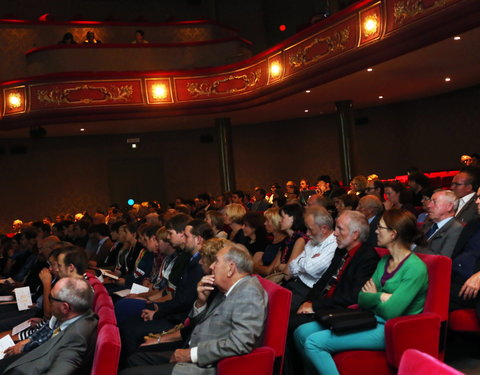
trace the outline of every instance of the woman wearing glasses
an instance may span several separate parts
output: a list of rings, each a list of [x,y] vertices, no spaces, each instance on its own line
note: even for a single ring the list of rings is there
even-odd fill
[[[358,302],[362,309],[374,312],[378,323],[376,328],[364,331],[339,335],[333,333],[317,322],[313,322],[302,325],[295,332],[295,339],[297,347],[303,356],[309,373],[316,373],[324,375],[339,374],[331,354],[347,350],[381,350],[385,348],[384,324],[386,320],[400,316],[417,314],[423,311],[428,285],[428,273],[425,263],[410,251],[410,247],[417,237],[416,219],[409,211],[393,209],[385,212],[377,227],[378,245],[387,248],[390,253],[381,259],[371,279],[365,284],[360,293]]]

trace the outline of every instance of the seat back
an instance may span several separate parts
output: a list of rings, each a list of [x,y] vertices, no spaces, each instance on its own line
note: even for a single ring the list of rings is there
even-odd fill
[[[260,282],[267,293],[269,299],[268,303],[267,318],[265,324],[263,343],[264,345],[272,348],[275,352],[274,374],[281,374],[283,365],[283,358],[285,350],[286,340],[288,328],[289,316],[291,300],[291,292],[288,290],[274,283],[259,276],[257,276]]]
[[[441,318],[441,322],[447,322],[449,309],[450,286],[452,262],[450,258],[438,255],[430,255],[417,253],[416,255],[425,262],[427,266],[429,279],[429,285],[425,304],[424,308],[424,312],[430,312],[438,314]]]
[[[414,349],[407,349],[403,355],[399,366],[398,375],[432,374],[439,375],[461,375],[462,373],[445,364],[429,355]]]
[[[102,306],[98,309],[97,314],[99,318],[98,325],[98,330],[100,330],[105,324],[117,325],[117,322],[114,310],[110,306],[106,305]]]
[[[118,370],[121,347],[120,335],[118,329],[115,325],[109,324],[104,324],[98,331],[95,352],[91,374],[92,375],[117,375]]]

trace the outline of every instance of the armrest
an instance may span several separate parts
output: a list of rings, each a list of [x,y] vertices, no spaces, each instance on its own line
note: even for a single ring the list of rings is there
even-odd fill
[[[217,375],[243,375],[247,374],[264,375],[270,375],[273,373],[273,369],[275,357],[275,353],[273,349],[269,347],[261,347],[255,349],[250,353],[245,355],[226,358],[218,362],[217,367]]]
[[[416,349],[437,358],[439,354],[439,347],[441,320],[440,315],[433,313],[420,313],[422,314],[404,316],[391,319],[386,322],[385,329],[386,354],[388,363],[394,367],[398,367],[403,352],[408,349]]]

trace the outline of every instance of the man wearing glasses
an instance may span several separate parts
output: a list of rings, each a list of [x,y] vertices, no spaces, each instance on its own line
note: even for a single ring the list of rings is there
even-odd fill
[[[52,307],[52,317],[49,323],[36,332],[29,338],[18,343],[5,351],[6,358],[0,362],[0,370],[5,369],[3,374],[14,375],[28,375],[44,373],[63,375],[73,373],[88,373],[95,345],[97,318],[91,311],[93,292],[89,284],[83,279],[66,277],[59,280],[53,288],[49,296]]]
[[[475,167],[465,167],[456,175],[455,175],[451,184],[451,189],[459,199],[459,205],[457,209],[455,217],[465,225],[478,217],[476,204],[475,203],[475,192],[479,186],[479,169]]]

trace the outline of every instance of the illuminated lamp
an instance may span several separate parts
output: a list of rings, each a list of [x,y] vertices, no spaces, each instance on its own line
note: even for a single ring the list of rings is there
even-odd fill
[[[153,85],[152,86],[152,97],[157,100],[167,99],[167,88],[165,84],[155,84]]]
[[[282,31],[282,32],[286,30],[286,25],[283,24],[279,26],[279,30]]]
[[[378,29],[378,21],[376,15],[371,16],[367,17],[366,16],[363,26],[365,36],[369,36],[372,35],[376,33]]]
[[[20,94],[18,93],[10,93],[8,97],[8,104],[11,109],[16,109],[21,107],[22,103],[22,98]]]
[[[278,62],[273,62],[270,66],[270,75],[275,78],[279,76],[281,74],[282,68],[280,63]]]

